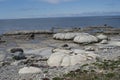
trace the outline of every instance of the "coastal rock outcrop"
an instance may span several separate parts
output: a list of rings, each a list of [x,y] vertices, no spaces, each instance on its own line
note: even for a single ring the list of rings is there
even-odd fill
[[[87,60],[87,58],[83,55],[79,54],[77,55],[73,54],[71,55],[59,52],[55,52],[57,53],[52,54],[50,57],[47,62],[49,66],[67,66],[74,65],[78,63],[82,63],[82,62]]]
[[[79,35],[74,38],[74,42],[82,44],[87,44],[91,43],[98,42],[98,39],[94,36],[89,34],[85,34],[83,35]]]
[[[35,67],[24,67],[20,69],[18,73],[20,74],[24,74],[35,73],[41,73],[43,71],[39,68]]]
[[[75,36],[80,35],[89,34],[87,33],[58,33],[54,34],[53,38],[55,39],[66,40],[73,40]]]
[[[72,50],[64,50],[60,49],[62,50],[58,49],[54,52],[56,53],[51,54],[51,55],[47,61],[48,65],[51,66],[58,66],[56,67],[61,66],[70,66],[78,64],[84,64],[86,61],[91,60],[91,61],[94,60],[95,61],[98,56],[99,58],[99,55],[98,55],[93,52],[91,52],[83,50],[76,49]]]

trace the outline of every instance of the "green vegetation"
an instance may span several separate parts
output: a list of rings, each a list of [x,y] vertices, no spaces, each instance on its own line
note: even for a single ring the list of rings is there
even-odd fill
[[[55,80],[119,80],[120,78],[120,59],[116,60],[105,60],[100,62],[96,62],[91,64],[86,64],[80,67],[83,67],[74,71],[72,71],[66,74],[64,74],[62,78],[56,77],[52,79]],[[84,66],[85,67],[91,66],[89,65],[95,66],[95,69],[93,69],[83,70]]]

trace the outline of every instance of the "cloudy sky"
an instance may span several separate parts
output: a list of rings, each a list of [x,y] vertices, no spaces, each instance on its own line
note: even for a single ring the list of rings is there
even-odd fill
[[[45,17],[61,17],[78,16],[96,16],[113,15],[120,15],[120,0],[0,0],[0,19],[17,18],[33,18],[40,17],[38,18]]]

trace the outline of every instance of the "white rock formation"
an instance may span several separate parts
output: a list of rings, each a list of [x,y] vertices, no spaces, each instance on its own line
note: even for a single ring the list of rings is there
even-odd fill
[[[85,44],[83,43],[89,43],[98,42],[98,40],[95,36],[88,34],[83,34],[85,35],[82,34],[80,35],[79,35],[74,38],[74,42]]]
[[[96,37],[101,40],[105,40],[109,38],[105,35],[101,34]]]
[[[24,67],[20,69],[18,73],[20,74],[24,74],[35,73],[41,73],[42,72],[40,68],[34,67]]]
[[[100,56],[96,54],[92,51],[88,51],[76,49],[73,50],[66,50],[66,52],[62,51],[58,50],[60,51],[57,51],[50,56],[47,62],[49,66],[58,66],[56,67],[61,66],[70,66],[78,64],[85,64],[83,63],[87,61],[88,60],[92,60],[90,61],[94,60],[95,61],[97,56],[98,57]]]
[[[75,36],[85,34],[89,34],[87,33],[57,33],[55,34],[54,34],[53,38],[56,39],[65,40],[69,40],[74,39]]]
[[[49,66],[69,66],[82,63],[83,62],[87,60],[86,56],[80,54],[76,55],[73,54],[73,55],[63,53],[59,52],[55,52],[57,53],[52,54],[49,58],[47,62]]]

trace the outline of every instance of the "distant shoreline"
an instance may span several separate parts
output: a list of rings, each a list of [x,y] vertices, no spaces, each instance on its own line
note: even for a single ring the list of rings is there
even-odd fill
[[[12,18],[0,19],[1,20],[14,20],[27,19],[48,19],[52,18],[50,19],[55,18],[81,18],[92,17],[120,17],[120,15],[104,15],[100,16],[70,16],[58,17],[41,17],[29,18],[28,17],[24,18]],[[120,18],[118,18],[118,19],[119,19]]]

